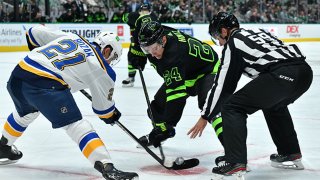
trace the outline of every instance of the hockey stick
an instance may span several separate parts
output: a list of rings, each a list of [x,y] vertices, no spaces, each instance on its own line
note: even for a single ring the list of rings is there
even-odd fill
[[[143,88],[145,96],[149,111],[150,118],[152,122],[153,127],[155,127],[154,117],[152,112],[151,105],[149,97],[146,86],[144,78],[141,67],[138,68],[139,73]],[[187,163],[190,167],[194,166],[197,166],[199,164],[199,160],[195,158],[190,158],[192,159],[185,160],[182,158],[179,157],[175,160],[174,165],[178,165],[177,164],[176,162],[183,164],[187,165]],[[163,161],[164,162],[166,161],[161,144],[160,142],[159,149],[160,153]]]
[[[150,100],[148,94],[146,87],[145,81],[144,78],[142,71],[143,70],[139,67],[138,69],[139,73],[143,88],[145,96],[149,111],[150,118],[152,122],[153,128],[155,128],[155,124],[152,111],[151,106]],[[165,161],[165,158],[161,144],[160,142],[159,148],[160,154],[161,156],[163,161]]]
[[[133,139],[142,147],[157,161],[165,168],[171,170],[179,170],[192,168],[198,165],[199,164],[199,160],[197,159],[192,159],[184,160],[184,162],[179,162],[179,158],[175,159],[174,161],[170,160],[165,161],[161,159],[151,150],[146,146],[140,142],[140,141],[134,134],[118,121],[116,121],[115,124],[116,124],[126,133]],[[86,96],[91,102],[92,100],[92,98],[90,94],[89,94],[84,90],[80,90],[80,92]]]

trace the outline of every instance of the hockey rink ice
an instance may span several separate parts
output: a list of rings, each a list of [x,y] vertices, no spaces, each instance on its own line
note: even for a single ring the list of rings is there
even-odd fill
[[[192,169],[177,171],[170,171],[165,169],[147,153],[144,149],[136,148],[137,143],[116,125],[112,126],[104,124],[92,111],[91,102],[78,91],[74,96],[84,117],[91,122],[108,149],[116,168],[125,171],[133,171],[138,173],[140,180],[208,180],[214,177],[210,170],[214,167],[214,159],[218,156],[223,154],[223,149],[211,126],[207,125],[202,136],[192,140],[186,135],[189,130],[197,121],[200,115],[196,98],[192,97],[188,99],[182,118],[176,128],[176,136],[163,144],[163,149],[166,157],[173,158],[181,156],[185,158],[195,157],[200,160],[200,165]],[[248,165],[252,171],[245,175],[245,179],[252,180],[320,180],[320,52],[320,42],[311,42],[307,43],[298,43],[305,55],[314,72],[313,82],[309,90],[293,104],[289,106],[302,151],[305,170],[293,170],[277,169],[270,166],[269,155],[277,151],[273,143],[263,116],[260,111],[250,116],[247,121],[248,131],[247,143],[248,151]],[[15,144],[24,155],[16,164],[0,166],[0,180],[100,180],[104,179],[81,153],[77,144],[72,141],[62,129],[52,129],[50,122],[40,115],[27,129],[21,138],[17,140]],[[139,138],[151,131],[152,126],[146,112],[147,106],[138,72],[134,88],[122,88],[121,81],[127,77],[127,56],[128,49],[124,49],[122,59],[114,68],[117,74],[117,78],[114,98],[116,102],[116,106],[122,114],[120,122]],[[8,115],[12,112],[14,106],[6,89],[6,83],[12,70],[20,59],[26,56],[27,52],[17,52],[15,53],[0,53],[0,125],[1,131]],[[151,101],[155,93],[162,83],[162,79],[148,63],[143,73]],[[238,86],[241,87],[249,78],[243,77]],[[152,148],[154,152],[160,156],[158,149]],[[235,179],[233,176],[223,179]]]

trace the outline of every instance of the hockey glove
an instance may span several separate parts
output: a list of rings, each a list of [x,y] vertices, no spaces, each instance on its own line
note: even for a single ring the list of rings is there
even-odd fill
[[[133,68],[138,69],[142,68],[140,69],[143,71],[147,62],[146,63],[146,58],[142,58],[136,57],[134,58],[132,58],[131,64]]]
[[[164,122],[162,123],[156,123],[154,128],[149,135],[149,139],[152,143],[154,147],[159,147],[162,141],[164,141],[169,138],[171,138],[175,136],[175,130],[173,126],[169,125],[168,125]]]
[[[118,121],[121,116],[121,115],[120,111],[116,108],[115,109],[112,116],[108,118],[99,118],[102,120],[107,124],[114,125],[115,121]]]

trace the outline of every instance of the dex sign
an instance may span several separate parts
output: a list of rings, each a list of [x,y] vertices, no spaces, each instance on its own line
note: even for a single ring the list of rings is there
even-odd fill
[[[297,25],[288,25],[287,27],[287,31],[285,32],[290,33],[299,33],[299,26]]]

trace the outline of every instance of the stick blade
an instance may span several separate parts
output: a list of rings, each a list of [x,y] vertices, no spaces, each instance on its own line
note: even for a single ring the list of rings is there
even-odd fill
[[[199,165],[199,159],[195,158],[191,158],[191,159],[184,160],[184,162],[183,163],[179,165],[175,162],[174,162],[172,167],[170,169],[176,170],[180,170],[187,169],[195,167]]]
[[[0,165],[4,165],[13,164],[17,162],[19,160],[11,160],[6,158],[4,159],[0,159]]]

